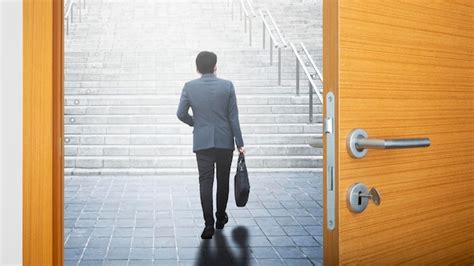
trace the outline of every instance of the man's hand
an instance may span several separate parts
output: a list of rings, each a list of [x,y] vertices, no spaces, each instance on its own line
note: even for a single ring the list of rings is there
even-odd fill
[[[245,156],[246,149],[245,151],[245,147],[241,146],[243,147],[241,147],[238,149],[240,153],[244,154]]]

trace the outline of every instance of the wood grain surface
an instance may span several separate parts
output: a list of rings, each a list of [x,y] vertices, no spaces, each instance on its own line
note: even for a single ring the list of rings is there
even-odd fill
[[[473,110],[474,94],[474,1],[448,1],[338,0],[338,15],[338,97],[338,163],[338,202],[337,255],[339,264],[407,264],[414,265],[437,264],[457,264],[472,265],[474,261],[474,114]],[[364,128],[371,138],[405,138],[430,137],[432,145],[428,148],[391,150],[369,150],[368,155],[362,159],[354,159],[350,157],[345,146],[346,139],[350,131],[356,128]],[[377,207],[371,203],[363,213],[355,214],[349,211],[346,201],[347,189],[355,182],[361,182],[380,191],[382,204]]]
[[[63,206],[62,199],[63,191],[62,184],[63,180],[62,167],[62,84],[62,1],[44,0],[40,1],[27,0],[23,1],[23,265],[61,265],[63,250]]]

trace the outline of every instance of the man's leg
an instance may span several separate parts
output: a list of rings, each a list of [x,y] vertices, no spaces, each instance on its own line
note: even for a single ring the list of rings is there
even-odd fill
[[[223,219],[226,213],[225,213],[228,200],[229,188],[229,177],[233,156],[233,150],[223,149],[219,149],[216,156],[217,174],[217,191],[216,195],[217,201],[217,209],[216,218],[219,220]]]
[[[200,195],[202,209],[206,227],[207,226],[214,226],[213,207],[213,200],[212,193],[213,189],[214,169],[215,158],[216,158],[214,149],[210,149],[206,150],[198,151],[197,150],[196,155],[199,173]]]

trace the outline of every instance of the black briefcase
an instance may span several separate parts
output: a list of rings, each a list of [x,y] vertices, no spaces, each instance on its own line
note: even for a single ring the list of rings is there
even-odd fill
[[[245,207],[249,197],[250,187],[248,174],[245,162],[245,156],[241,153],[239,156],[237,165],[237,169],[234,181],[234,189],[236,205],[239,207]]]

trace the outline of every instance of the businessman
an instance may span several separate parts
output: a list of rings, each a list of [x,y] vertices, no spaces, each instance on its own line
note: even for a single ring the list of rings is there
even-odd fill
[[[195,152],[198,166],[201,204],[205,223],[205,227],[200,238],[211,239],[214,233],[214,222],[217,229],[222,229],[228,221],[226,211],[229,189],[229,176],[234,150],[236,145],[240,153],[245,153],[244,144],[240,127],[235,91],[231,81],[217,78],[215,74],[217,59],[216,54],[204,50],[197,55],[196,62],[197,71],[201,74],[201,78],[187,82],[183,88],[177,113],[177,117],[183,122],[193,127],[193,152]],[[217,203],[216,220],[213,214],[213,184],[215,167],[217,171]],[[189,108],[192,108],[192,115],[189,114]]]

